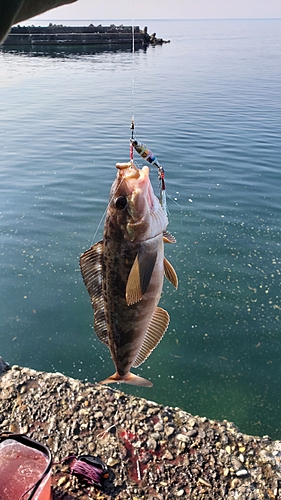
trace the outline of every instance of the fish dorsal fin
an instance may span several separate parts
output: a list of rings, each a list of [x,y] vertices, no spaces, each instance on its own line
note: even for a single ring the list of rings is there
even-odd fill
[[[178,288],[178,280],[177,275],[173,267],[165,257],[164,259],[164,270],[166,278],[171,282],[176,289]]]
[[[137,368],[139,366],[148,358],[151,353],[157,346],[161,340],[165,333],[168,327],[170,319],[169,314],[163,308],[156,307],[147,330],[145,336],[143,343],[133,363],[133,367]]]
[[[176,239],[172,234],[167,231],[163,231],[163,239],[165,243],[169,243],[173,244],[176,243]]]
[[[89,294],[94,312],[94,330],[100,340],[108,346],[108,337],[106,323],[102,285],[102,273],[103,251],[103,240],[94,245],[80,256],[80,266],[81,272],[84,282]]]
[[[155,264],[157,256],[157,250],[154,245],[150,248],[148,244],[142,242],[142,244],[129,274],[126,287],[126,299],[127,305],[131,305],[136,303],[140,301],[142,297],[146,292],[149,284]]]

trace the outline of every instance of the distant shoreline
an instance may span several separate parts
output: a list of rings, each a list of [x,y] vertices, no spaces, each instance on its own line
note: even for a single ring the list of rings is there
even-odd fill
[[[128,26],[111,24],[110,26],[102,26],[100,23],[97,27],[92,24],[88,26],[67,26],[60,24],[55,24],[49,23],[49,26],[17,26],[12,28],[7,38],[3,43],[4,47],[15,46],[44,46],[58,45],[63,46],[106,45],[132,45],[146,47],[149,45],[160,45],[168,42],[161,38],[157,38],[155,33],[149,35],[147,31],[147,26],[140,30],[139,26]]]

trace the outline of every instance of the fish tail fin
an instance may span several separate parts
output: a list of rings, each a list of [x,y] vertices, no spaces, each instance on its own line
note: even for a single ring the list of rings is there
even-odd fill
[[[126,383],[132,385],[144,387],[150,387],[154,384],[152,382],[146,379],[136,375],[130,372],[127,375],[123,376],[119,375],[116,371],[116,373],[104,380],[100,382],[100,384],[121,383]]]

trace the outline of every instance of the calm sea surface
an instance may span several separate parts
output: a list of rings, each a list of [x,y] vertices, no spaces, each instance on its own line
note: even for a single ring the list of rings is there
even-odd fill
[[[98,341],[93,330],[91,304],[79,271],[79,255],[94,242],[102,238],[102,224],[95,234],[107,205],[109,190],[115,176],[115,163],[128,160],[131,115],[134,111],[136,126],[135,136],[153,150],[165,169],[169,196],[170,230],[177,238],[177,245],[166,246],[167,256],[177,270],[180,285],[177,292],[166,282],[161,304],[171,314],[171,322],[164,339],[138,372],[154,381],[153,389],[122,387],[125,392],[147,397],[160,403],[178,406],[194,414],[234,421],[243,432],[281,438],[281,296],[280,285],[281,263],[280,207],[281,109],[281,20],[240,21],[142,21],[137,23],[172,43],[131,54],[131,50],[82,53],[16,53],[0,52],[0,126],[1,130],[0,197],[1,310],[0,353],[9,363],[28,366],[38,370],[57,371],[76,378],[98,381],[114,372],[108,349]],[[158,194],[157,171],[152,169],[151,176]]]

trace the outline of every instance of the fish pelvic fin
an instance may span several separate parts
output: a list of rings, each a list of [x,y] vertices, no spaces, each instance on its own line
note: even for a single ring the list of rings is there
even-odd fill
[[[116,373],[104,380],[99,383],[101,384],[122,383],[126,383],[130,385],[132,385],[144,387],[152,387],[153,383],[150,381],[142,377],[136,375],[130,372],[124,376],[119,375],[116,371]]]
[[[126,299],[127,305],[131,305],[136,303],[140,301],[146,292],[149,285],[156,261],[157,257],[157,247],[155,242],[143,242],[137,255],[128,277],[126,288]]]
[[[176,243],[176,239],[172,234],[167,231],[163,231],[163,240],[165,243],[169,243],[172,244]]]
[[[173,267],[170,263],[165,257],[164,259],[164,272],[166,277],[177,290],[178,286],[178,280],[177,275]]]

